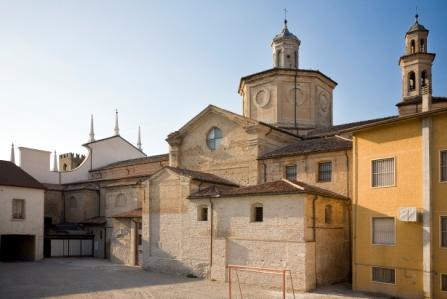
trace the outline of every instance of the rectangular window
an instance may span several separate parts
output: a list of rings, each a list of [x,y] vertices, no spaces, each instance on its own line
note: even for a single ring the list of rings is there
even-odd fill
[[[206,206],[201,206],[198,208],[197,217],[198,215],[197,220],[200,221],[208,221],[208,207]]]
[[[318,181],[321,182],[329,182],[331,181],[332,169],[332,162],[321,162],[319,163],[318,174]]]
[[[395,222],[394,218],[388,217],[374,217],[372,220],[372,243],[382,245],[391,245],[395,243]]]
[[[447,216],[441,216],[440,223],[441,221],[441,247],[446,247],[447,249]]]
[[[263,222],[263,207],[261,206],[254,206],[253,208],[252,221],[255,222]]]
[[[25,200],[21,199],[13,199],[13,203],[12,208],[13,208],[12,213],[12,218],[15,219],[25,219]]]
[[[442,291],[446,291],[447,293],[447,274],[441,274],[441,289]]]
[[[440,179],[442,182],[446,182],[447,180],[447,150],[443,151],[441,151],[440,156]]]
[[[372,160],[372,187],[380,187],[393,186],[395,183],[395,158],[388,158],[386,159]]]
[[[393,269],[377,267],[373,267],[372,270],[372,280],[376,282],[387,283],[395,284],[395,270]]]
[[[297,178],[297,169],[296,165],[292,165],[290,166],[286,166],[286,179],[289,180],[296,180]]]

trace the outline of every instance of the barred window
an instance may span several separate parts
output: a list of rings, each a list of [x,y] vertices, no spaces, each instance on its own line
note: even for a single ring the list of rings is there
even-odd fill
[[[263,222],[263,208],[262,204],[254,204],[252,207],[251,217],[251,221],[254,222]]]
[[[206,206],[200,206],[198,209],[198,221],[208,221],[208,207]]]
[[[12,218],[15,219],[25,219],[25,200],[21,199],[13,199],[12,206]]]
[[[394,218],[390,217],[374,217],[372,220],[372,244],[386,245],[395,244],[395,222]]]
[[[289,165],[291,166],[286,166],[286,179],[289,180],[296,180],[297,178],[297,169],[296,165]]]
[[[395,270],[393,269],[377,267],[372,267],[372,280],[376,282],[389,283],[394,284],[395,282]]]
[[[446,291],[447,293],[447,274],[441,274],[441,289],[442,291]]]
[[[215,150],[220,146],[223,136],[222,132],[219,128],[215,127],[214,127],[208,132],[207,139],[207,145],[211,150]]]
[[[443,150],[445,151],[441,151],[440,158],[440,169],[441,181],[447,181],[447,150]]]
[[[447,216],[441,216],[441,243],[441,247],[447,247]]]
[[[388,158],[386,159],[372,160],[372,187],[380,187],[393,186],[395,183],[395,158]]]
[[[332,162],[321,162],[319,163],[318,174],[318,181],[321,182],[329,182],[331,181],[332,173]]]

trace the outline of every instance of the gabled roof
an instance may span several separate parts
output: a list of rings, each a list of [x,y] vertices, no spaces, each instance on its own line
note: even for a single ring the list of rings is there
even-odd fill
[[[298,181],[292,181],[284,179],[256,185],[238,188],[223,188],[219,186],[212,186],[194,193],[187,198],[191,199],[214,198],[235,197],[255,195],[268,195],[291,194],[296,194],[305,193],[345,200],[349,200],[349,198],[340,194],[314,186]]]
[[[115,135],[106,138],[95,140],[91,142],[86,142],[88,143],[83,144],[83,146],[88,147],[89,147],[89,145],[101,142],[112,139],[118,138],[122,140],[144,155],[145,156],[147,155],[137,147],[127,140],[120,135]]]
[[[322,137],[327,136],[333,136],[341,133],[351,128],[368,124],[379,122],[386,120],[393,119],[399,117],[396,115],[394,116],[390,116],[386,117],[367,120],[337,125],[325,128],[316,129],[309,132],[306,138]]]
[[[0,185],[5,186],[10,186],[27,188],[40,189],[45,189],[45,187],[33,177],[26,172],[22,169],[13,163],[8,161],[0,160]]]
[[[220,177],[216,175],[204,172],[196,171],[187,169],[168,166],[166,166],[161,170],[166,169],[172,171],[180,175],[188,177],[194,180],[211,183],[213,183],[230,186],[239,186],[239,185],[228,180]]]
[[[267,153],[258,158],[260,160],[281,157],[299,155],[309,154],[314,153],[331,152],[352,149],[352,141],[345,138],[343,138],[336,136],[331,137],[319,138],[301,140],[297,142]]]
[[[183,134],[185,132],[199,120],[206,115],[210,113],[214,113],[219,114],[231,120],[244,126],[253,125],[261,125],[282,133],[298,138],[300,138],[294,134],[284,130],[280,129],[268,124],[254,120],[224,109],[213,105],[208,105],[208,106],[178,130],[168,135],[167,140]]]
[[[156,155],[139,158],[120,161],[109,164],[105,166],[101,167],[91,170],[92,171],[104,170],[107,169],[120,167],[137,165],[142,164],[155,162],[168,161],[169,159],[169,154],[163,154],[159,155]]]

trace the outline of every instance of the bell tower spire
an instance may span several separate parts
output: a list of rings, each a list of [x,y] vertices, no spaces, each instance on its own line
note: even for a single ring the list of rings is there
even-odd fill
[[[435,58],[435,53],[428,53],[428,40],[429,30],[419,23],[419,15],[415,14],[415,23],[410,28],[405,36],[405,51],[404,55],[400,57],[399,63],[402,73],[402,97],[404,102],[409,99],[413,99],[416,97],[420,97],[425,92],[431,93],[432,71],[432,64]]]
[[[93,113],[91,116],[90,129],[89,138],[89,142],[91,142],[95,141],[94,126]]]

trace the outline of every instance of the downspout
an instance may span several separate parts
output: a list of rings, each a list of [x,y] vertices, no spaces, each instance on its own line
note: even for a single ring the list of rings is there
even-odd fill
[[[352,207],[351,200],[349,199],[348,204],[347,202],[348,216],[348,223],[349,243],[349,257],[348,255],[349,261],[349,274],[348,272],[349,277],[352,277],[352,250],[351,250],[353,242],[352,239],[352,217],[351,213],[352,211]],[[348,151],[346,150],[345,149],[346,165],[346,169],[347,173],[346,178],[347,197],[350,198],[350,167]]]
[[[209,243],[210,248],[209,265],[209,279],[211,279],[211,272],[213,264],[213,219],[214,219],[213,215],[214,213],[213,202],[212,198],[209,199],[210,205],[210,239]]]
[[[352,246],[351,250],[352,258],[352,266],[353,288],[355,289],[357,288],[356,265],[356,234],[357,230],[358,196],[358,181],[357,177],[358,169],[358,164],[357,160],[358,158],[357,147],[356,143],[357,143],[355,135],[353,138],[353,166],[354,170],[353,175],[353,182],[355,187],[353,191],[353,196],[355,200],[352,217],[353,215],[352,223],[353,221],[352,238]]]

